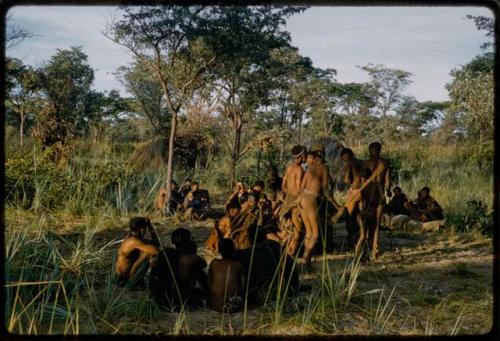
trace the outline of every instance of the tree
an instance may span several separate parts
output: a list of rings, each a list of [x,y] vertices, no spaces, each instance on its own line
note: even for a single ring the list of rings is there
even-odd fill
[[[241,147],[241,140],[244,123],[257,111],[258,107],[269,103],[269,92],[273,84],[267,76],[267,63],[271,58],[272,51],[289,45],[290,36],[283,28],[286,18],[303,9],[291,7],[278,7],[270,6],[248,7],[230,6],[216,8],[218,21],[207,42],[217,59],[212,68],[213,78],[212,86],[215,92],[220,94],[220,112],[230,120],[233,133],[233,141],[231,147],[231,157],[229,187],[232,187],[235,177],[236,166],[243,153],[249,150]]]
[[[152,136],[160,135],[167,136],[170,126],[170,115],[168,110],[167,110],[161,83],[151,73],[149,69],[139,62],[135,62],[128,66],[123,66],[118,69],[116,74],[121,82],[129,93],[133,95],[132,110],[141,116],[145,117],[150,123],[152,127]]]
[[[18,117],[19,133],[19,142],[22,147],[26,121],[28,119],[32,120],[38,103],[36,93],[36,83],[34,71],[31,67],[24,65],[19,59],[11,58],[6,58],[6,109],[12,111]]]
[[[173,168],[174,146],[179,112],[184,108],[190,97],[193,90],[201,86],[203,77],[207,67],[215,61],[215,57],[202,52],[207,51],[201,47],[200,40],[206,32],[206,28],[211,12],[210,8],[203,6],[149,6],[131,7],[121,7],[124,13],[122,18],[111,23],[104,35],[115,42],[129,49],[136,56],[136,61],[148,69],[151,75],[155,77],[162,87],[164,99],[171,116],[168,156],[167,161],[167,195],[166,202],[170,201]]]
[[[81,47],[73,47],[65,50],[58,50],[48,63],[36,71],[38,93],[42,102],[42,109],[37,116],[37,126],[34,135],[39,138],[44,146],[50,146],[57,143],[64,147],[72,139],[78,135],[78,125],[85,113],[85,102],[94,79],[94,73],[87,61],[87,55],[83,52]]]
[[[393,113],[404,99],[403,91],[411,82],[410,78],[412,75],[411,73],[403,70],[389,68],[382,65],[375,65],[369,64],[360,68],[368,73],[370,80],[366,85],[364,90],[374,104],[370,113],[376,117],[380,118],[378,127],[374,127],[373,131],[374,135],[380,139],[388,138],[391,133],[391,126],[394,127],[394,119],[388,116]]]
[[[495,26],[494,23],[494,18],[487,17],[483,16],[477,16],[467,15],[466,18],[470,20],[473,20],[478,30],[482,30],[486,31],[486,37],[490,38],[491,40],[482,44],[480,47],[482,50],[486,50],[493,45],[494,33]]]
[[[34,34],[12,23],[12,12],[6,16],[7,29],[6,32],[5,43],[5,47],[7,50],[12,48],[22,43],[25,39],[30,38],[34,36]]]
[[[441,117],[449,104],[445,102],[432,102],[434,101],[418,102],[412,95],[407,97],[404,97],[400,105],[397,109],[398,123],[398,131],[404,138],[415,137],[419,137],[423,135],[429,135],[435,127],[431,125],[433,121]]]

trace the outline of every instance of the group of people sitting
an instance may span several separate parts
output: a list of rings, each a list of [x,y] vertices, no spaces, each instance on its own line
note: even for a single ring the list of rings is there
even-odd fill
[[[332,246],[332,236],[330,228],[319,228],[331,224],[324,218],[329,214],[336,212],[339,208],[331,193],[330,178],[329,170],[325,163],[324,149],[320,146],[315,146],[308,154],[305,147],[299,145],[292,148],[293,161],[287,168],[282,179],[275,168],[271,170],[268,180],[270,192],[267,196],[263,191],[265,186],[263,180],[256,181],[252,187],[248,188],[242,183],[236,183],[234,192],[229,196],[225,206],[226,212],[224,216],[215,223],[206,244],[207,248],[216,253],[221,238],[231,240],[237,250],[246,250],[271,241],[279,245],[291,260],[295,257],[298,264],[304,264],[306,270],[310,270],[311,259],[314,251],[325,247],[330,250]]]
[[[179,188],[176,182],[172,181],[170,200],[167,203],[167,190],[165,186],[159,190],[155,203],[155,208],[160,211],[162,215],[170,215],[181,212],[183,213],[185,218],[189,220],[194,219],[202,219],[205,214],[210,210],[210,199],[208,190],[199,188],[199,183],[188,178],[187,178],[181,187]]]
[[[242,310],[246,298],[249,307],[262,303],[266,298],[271,289],[279,285],[288,289],[291,294],[297,293],[299,289],[298,276],[290,259],[282,259],[280,245],[275,242],[264,243],[254,250],[235,250],[234,243],[229,239],[219,238],[217,249],[222,257],[211,261],[206,274],[207,262],[197,254],[197,243],[192,240],[190,231],[184,228],[178,228],[172,232],[171,240],[174,247],[162,247],[159,239],[149,219],[136,216],[129,221],[129,234],[120,245],[115,266],[116,284],[129,289],[146,287],[157,304],[161,307],[174,310],[193,309],[206,306],[217,311],[230,313]],[[277,282],[275,274],[280,270],[284,271],[286,281]]]
[[[444,217],[442,208],[434,198],[430,196],[430,189],[426,186],[417,192],[417,198],[414,200],[409,200],[400,187],[395,187],[393,190],[393,197],[388,204],[388,213],[394,216],[397,215],[405,215],[423,223],[439,220],[442,220]]]

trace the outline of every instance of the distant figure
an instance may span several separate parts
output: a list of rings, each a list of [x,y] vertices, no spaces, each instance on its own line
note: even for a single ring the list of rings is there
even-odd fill
[[[265,187],[265,185],[264,181],[260,180],[257,180],[252,187],[252,189],[248,192],[253,194],[256,195],[256,199],[259,200],[262,193]]]
[[[302,221],[300,217],[297,202],[299,195],[301,183],[304,172],[301,166],[306,159],[304,146],[297,145],[292,148],[291,153],[293,158],[293,162],[287,166],[282,183],[282,189],[285,194],[285,197],[281,206],[280,215],[280,220],[282,220],[289,216],[293,225],[293,234],[288,247],[288,253],[291,257],[295,255],[299,247],[302,230]]]
[[[179,192],[181,196],[181,200],[184,201],[187,195],[191,190],[191,180],[190,178],[186,178],[184,182],[179,191]]]
[[[405,203],[409,200],[406,195],[407,194],[404,194],[399,186],[395,186],[393,190],[393,196],[391,200],[389,201],[388,206],[388,213],[391,215],[405,215],[410,216],[410,212],[408,210],[405,206]]]
[[[271,194],[271,199],[273,202],[276,198],[277,193],[281,190],[282,184],[282,179],[279,175],[278,170],[276,166],[271,166],[270,169],[267,180],[268,183],[268,187]]]
[[[412,217],[417,220],[423,222],[427,222],[444,219],[443,210],[439,204],[434,198],[430,196],[430,189],[427,187],[423,187],[418,193],[418,198],[413,201],[408,201],[405,206],[409,210]]]
[[[234,255],[235,249],[232,240],[228,239],[220,239],[218,247],[223,259],[213,259],[209,266],[208,275],[208,283],[210,295],[209,298],[211,308],[220,312],[231,313],[236,312],[241,310],[243,306],[243,299],[245,284],[245,275],[243,269],[242,264],[234,259]]]
[[[206,275],[204,271],[207,265],[206,261],[204,259],[197,255],[197,247],[196,242],[190,240],[190,241],[180,243],[178,246],[179,256],[179,283],[180,294],[182,301],[182,305],[186,305],[191,308],[203,306],[203,299],[205,299],[208,293],[208,288]],[[196,288],[197,284],[200,288]]]
[[[359,237],[355,249],[355,253],[358,257],[362,253],[363,247],[368,238],[368,245],[370,252],[371,258],[376,259],[378,255],[378,244],[379,226],[377,223],[377,211],[380,205],[380,202],[384,194],[380,186],[375,182],[370,182],[361,191],[360,212],[357,217],[359,229]],[[369,179],[372,174],[371,170],[368,168],[363,168],[361,172],[361,177],[363,185]]]
[[[201,218],[203,214],[210,208],[210,204],[208,195],[208,191],[199,189],[199,184],[193,180],[191,183],[191,190],[186,196],[184,200],[183,206],[185,210],[186,210],[184,214],[185,218],[190,220],[194,218],[197,219]]]
[[[118,250],[118,254],[115,266],[115,273],[117,277],[117,285],[132,288],[142,280],[148,269],[154,262],[155,257],[160,253],[157,246],[146,243],[144,237],[148,231],[155,235],[153,227],[149,219],[142,217],[135,217],[130,220],[129,225],[130,230],[128,235],[121,244]]]

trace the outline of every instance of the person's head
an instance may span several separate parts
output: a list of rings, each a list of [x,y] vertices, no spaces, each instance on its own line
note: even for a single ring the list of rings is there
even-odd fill
[[[255,193],[249,193],[248,197],[246,202],[247,208],[252,209],[256,206],[258,199],[258,195]]]
[[[380,154],[382,146],[381,145],[379,142],[374,142],[369,145],[369,151],[370,157],[378,157]]]
[[[246,192],[246,190],[245,185],[241,182],[237,182],[236,185],[237,190],[238,188],[238,193],[242,194]]]
[[[231,239],[227,238],[223,238],[219,240],[218,247],[220,253],[223,259],[232,259],[234,256],[235,248],[234,243]]]
[[[129,236],[133,236],[138,238],[142,238],[147,228],[151,226],[151,223],[149,218],[143,217],[134,217],[130,219],[129,224]]]
[[[401,195],[402,193],[402,189],[398,186],[397,186],[393,188],[393,192],[395,196]]]
[[[340,155],[342,160],[345,162],[347,162],[351,161],[354,156],[354,155],[353,151],[349,148],[343,148]]]
[[[320,159],[318,152],[309,152],[307,155],[307,157],[306,162],[308,166],[312,165],[312,164]]]
[[[261,193],[265,186],[264,181],[260,180],[257,180],[254,184],[252,188],[254,193]]]
[[[305,151],[302,145],[296,145],[291,149],[291,153],[295,163],[299,164],[303,162],[303,158],[305,154]]]
[[[429,187],[426,186],[422,188],[419,192],[422,198],[426,198],[429,197],[430,193],[430,191]]]
[[[176,247],[177,248],[181,245],[191,240],[191,232],[185,228],[178,228],[172,232],[171,239],[172,242]]]
[[[192,181],[191,184],[191,190],[193,191],[197,191],[199,189],[199,185],[198,182],[194,181]]]
[[[190,187],[191,183],[191,178],[186,178],[184,181],[184,185],[189,185]]]
[[[241,208],[239,203],[237,202],[239,201],[231,201],[227,207],[227,214],[232,218],[234,218],[239,212]]]
[[[322,160],[324,160],[325,152],[324,147],[323,145],[319,143],[312,146],[311,151],[311,152],[315,153],[316,157]]]
[[[363,180],[367,180],[372,174],[372,172],[370,168],[369,168],[366,167],[361,170],[360,175]]]

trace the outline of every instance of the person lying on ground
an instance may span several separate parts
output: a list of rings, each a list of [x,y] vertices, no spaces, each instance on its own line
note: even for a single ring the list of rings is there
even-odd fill
[[[208,272],[208,284],[210,296],[209,297],[210,307],[214,310],[221,312],[229,313],[236,312],[242,309],[243,305],[243,297],[245,285],[245,277],[241,263],[234,259],[235,248],[232,239],[219,239],[218,248],[223,259],[213,259],[210,264]]]
[[[393,188],[393,196],[389,202],[387,207],[389,215],[405,215],[409,216],[411,214],[405,206],[406,202],[410,201],[409,200],[406,195],[407,194],[404,194],[399,186],[397,186]]]
[[[233,221],[238,215],[240,211],[240,207],[237,201],[229,203],[226,207],[226,212],[224,216],[220,219],[215,221],[214,225],[208,238],[205,244],[207,248],[213,252],[218,252],[218,248],[219,236],[220,235],[224,238],[230,238],[233,231]]]
[[[409,210],[412,217],[417,220],[423,222],[427,222],[444,219],[443,210],[439,204],[434,198],[430,196],[430,190],[427,186],[418,191],[418,196],[416,200],[412,201],[408,201],[405,206]]]
[[[207,265],[206,261],[204,259],[197,255],[197,243],[191,240],[189,241],[180,243],[178,246],[179,258],[179,285],[181,300],[181,305],[191,308],[195,308],[203,306],[203,300],[206,299],[208,291],[208,287],[206,275],[204,271]]]
[[[135,217],[130,220],[129,225],[130,230],[128,235],[120,245],[115,266],[115,273],[117,277],[117,285],[132,288],[142,280],[150,266],[154,263],[155,258],[159,253],[158,247],[149,243],[144,240],[144,234],[151,229],[152,235],[156,235],[149,219],[142,217]],[[155,243],[155,240],[150,241]]]

